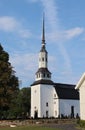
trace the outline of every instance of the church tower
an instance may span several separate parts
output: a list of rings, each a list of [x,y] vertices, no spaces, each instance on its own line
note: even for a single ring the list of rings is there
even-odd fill
[[[48,53],[46,49],[45,36],[45,29],[44,20],[44,16],[43,19],[43,25],[42,38],[42,42],[41,49],[39,53],[39,68],[37,72],[36,73],[36,80],[50,80],[51,78],[51,74],[49,70],[48,69]]]
[[[42,37],[41,48],[39,54],[39,66],[37,72],[35,74],[35,80],[33,84],[31,86],[31,117],[35,118],[37,117],[41,118],[46,117],[52,117],[53,115],[53,110],[51,106],[53,106],[53,89],[54,91],[53,83],[51,79],[51,73],[48,69],[48,53],[46,49],[45,36],[45,25],[44,16],[43,18],[43,22],[42,33]]]

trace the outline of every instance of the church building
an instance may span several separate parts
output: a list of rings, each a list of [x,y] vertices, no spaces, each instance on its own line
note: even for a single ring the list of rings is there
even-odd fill
[[[39,66],[37,72],[35,74],[35,80],[31,86],[31,117],[36,118],[36,117],[41,118],[48,118],[53,117],[55,118],[67,116],[74,117],[76,117],[76,115],[79,115],[79,94],[77,90],[75,90],[75,85],[59,83],[54,83],[51,79],[51,73],[48,68],[48,53],[46,49],[45,36],[45,30],[44,19],[43,17],[42,41],[41,48],[39,54]]]

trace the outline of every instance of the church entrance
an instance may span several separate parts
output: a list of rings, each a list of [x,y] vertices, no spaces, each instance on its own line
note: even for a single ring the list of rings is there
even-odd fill
[[[37,119],[38,117],[38,111],[36,109],[34,113],[34,118]]]
[[[48,118],[48,111],[46,111],[46,118]]]

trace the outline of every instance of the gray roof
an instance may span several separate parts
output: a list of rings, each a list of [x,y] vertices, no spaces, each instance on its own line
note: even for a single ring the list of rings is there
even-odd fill
[[[47,69],[49,68],[39,68],[37,72],[36,73],[36,74],[40,72],[43,73],[43,72],[47,73],[51,73],[50,74],[52,73]]]
[[[54,84],[52,80],[49,80],[45,79],[47,80],[42,79],[42,80],[35,81],[31,86],[37,85],[40,84],[53,85]]]

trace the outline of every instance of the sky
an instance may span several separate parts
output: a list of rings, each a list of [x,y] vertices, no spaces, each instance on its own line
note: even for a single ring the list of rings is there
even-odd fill
[[[9,60],[13,68],[16,72],[16,76],[19,78],[20,84],[20,88],[26,87],[30,87],[30,86],[35,80],[35,74],[38,69],[38,57],[41,46],[42,29],[43,11],[45,14],[45,32],[46,48],[48,52],[48,67],[50,71],[52,74],[52,80],[57,83],[77,84],[81,76],[85,71],[85,0],[31,0],[0,0],[0,42],[6,52],[7,51],[9,54]]]

